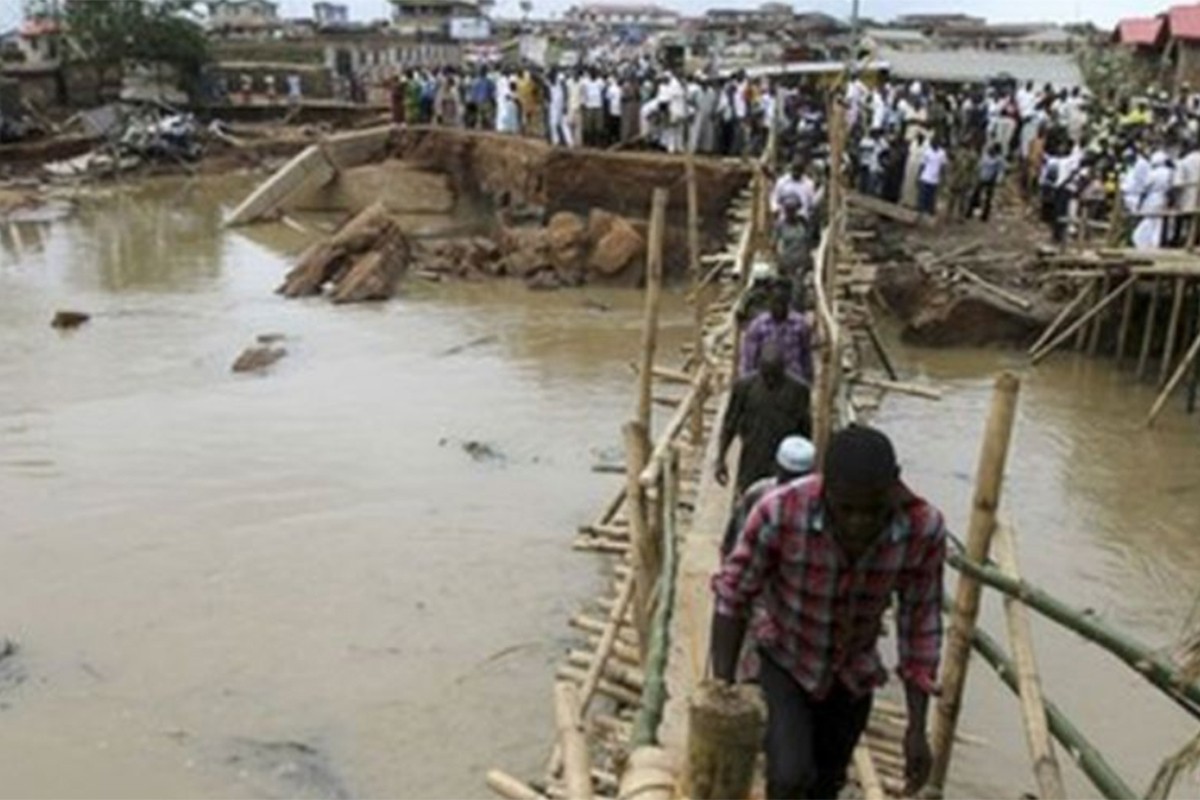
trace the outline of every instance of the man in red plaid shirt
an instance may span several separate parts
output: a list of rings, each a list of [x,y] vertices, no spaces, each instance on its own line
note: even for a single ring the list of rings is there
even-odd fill
[[[712,657],[716,679],[732,682],[750,616],[761,662],[760,681],[769,712],[766,741],[768,798],[836,798],[844,783],[853,751],[867,723],[874,690],[888,680],[876,647],[885,611],[895,595],[900,675],[905,685],[909,723],[904,742],[908,797],[927,781],[932,759],[926,734],[927,701],[935,689],[941,646],[942,578],[946,535],[941,514],[901,483],[893,445],[883,433],[867,427],[852,426],[836,433],[829,442],[823,474],[800,480],[770,492],[755,505],[740,536],[712,583],[716,601],[712,632]]]

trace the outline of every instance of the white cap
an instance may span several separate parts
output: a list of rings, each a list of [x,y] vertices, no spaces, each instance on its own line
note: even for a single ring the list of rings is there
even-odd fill
[[[776,274],[774,265],[768,262],[762,261],[757,261],[751,265],[750,276],[751,283],[771,280],[775,278]]]
[[[795,435],[785,438],[781,441],[776,454],[776,460],[779,467],[787,472],[795,474],[807,474],[814,470],[816,452],[813,444],[803,436]]]

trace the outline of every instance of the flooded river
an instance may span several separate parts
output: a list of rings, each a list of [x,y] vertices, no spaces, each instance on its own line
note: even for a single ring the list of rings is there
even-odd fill
[[[410,286],[404,297],[380,306],[336,308],[322,301],[283,301],[271,293],[306,237],[277,225],[223,233],[220,209],[246,191],[253,179],[232,177],[189,183],[162,180],[85,206],[69,220],[0,232],[0,631],[22,647],[0,676],[0,795],[25,796],[483,797],[481,775],[490,765],[535,775],[549,748],[551,673],[570,638],[564,620],[600,586],[599,560],[569,550],[573,528],[593,515],[617,484],[590,471],[596,461],[619,460],[619,425],[632,408],[630,361],[638,350],[639,298],[631,292],[532,293],[516,285]],[[1200,588],[1200,462],[1195,457],[1197,421],[1169,411],[1153,433],[1137,428],[1152,398],[1106,364],[1063,356],[1027,375],[1007,493],[1027,576],[1163,645],[1177,637]],[[879,419],[899,443],[907,477],[963,530],[992,373],[1009,359],[1000,353],[897,351],[897,360],[949,389],[942,404],[892,396]],[[1161,754],[1195,730],[1127,670],[1070,635],[1036,626],[1047,690],[1142,788]],[[964,791],[1008,798],[1030,786],[1015,703],[977,661],[963,727],[990,744],[961,750],[954,776]],[[290,355],[265,376],[233,376],[228,365],[262,333],[283,333]],[[93,321],[74,333],[56,333],[47,323],[60,307],[91,311]],[[477,460],[462,449],[470,440],[490,444],[499,457]],[[685,334],[687,313],[675,303],[668,340]],[[999,603],[988,601],[987,625],[1000,634]],[[583,307],[585,296],[611,305],[607,313]]]

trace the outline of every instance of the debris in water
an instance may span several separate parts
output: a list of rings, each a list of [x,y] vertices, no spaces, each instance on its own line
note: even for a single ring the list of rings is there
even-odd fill
[[[255,794],[274,795],[321,800],[343,800],[353,796],[340,776],[332,766],[327,755],[318,748],[305,742],[292,740],[266,741],[238,737],[232,741],[233,752],[225,759],[227,764],[238,767],[251,781],[269,780],[274,786],[258,785]]]
[[[583,307],[589,310],[604,313],[612,311],[612,306],[597,300],[590,298],[585,298],[582,303]]]
[[[471,340],[463,344],[454,346],[447,349],[439,354],[440,357],[446,357],[459,354],[469,349],[497,342],[500,338],[495,335],[485,335]]]
[[[260,334],[256,337],[257,343],[265,345],[275,344],[286,340],[286,335],[281,333],[273,332],[269,333]]]
[[[25,670],[16,657],[20,649],[18,643],[6,637],[0,639],[0,693],[13,688],[25,682],[27,675]]]
[[[79,327],[90,320],[90,315],[84,312],[59,310],[55,315],[51,323],[52,328],[65,330],[74,329]]]
[[[473,440],[462,443],[462,449],[477,462],[492,461],[503,461],[506,457],[490,444]]]
[[[267,345],[256,345],[247,348],[241,353],[232,366],[232,372],[239,373],[262,371],[284,357],[288,353],[284,347],[274,347]]]

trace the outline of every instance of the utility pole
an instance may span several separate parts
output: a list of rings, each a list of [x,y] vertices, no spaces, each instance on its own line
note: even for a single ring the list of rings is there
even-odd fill
[[[859,28],[860,0],[852,0],[850,23],[851,59],[852,64],[856,63],[858,59],[859,45]]]

